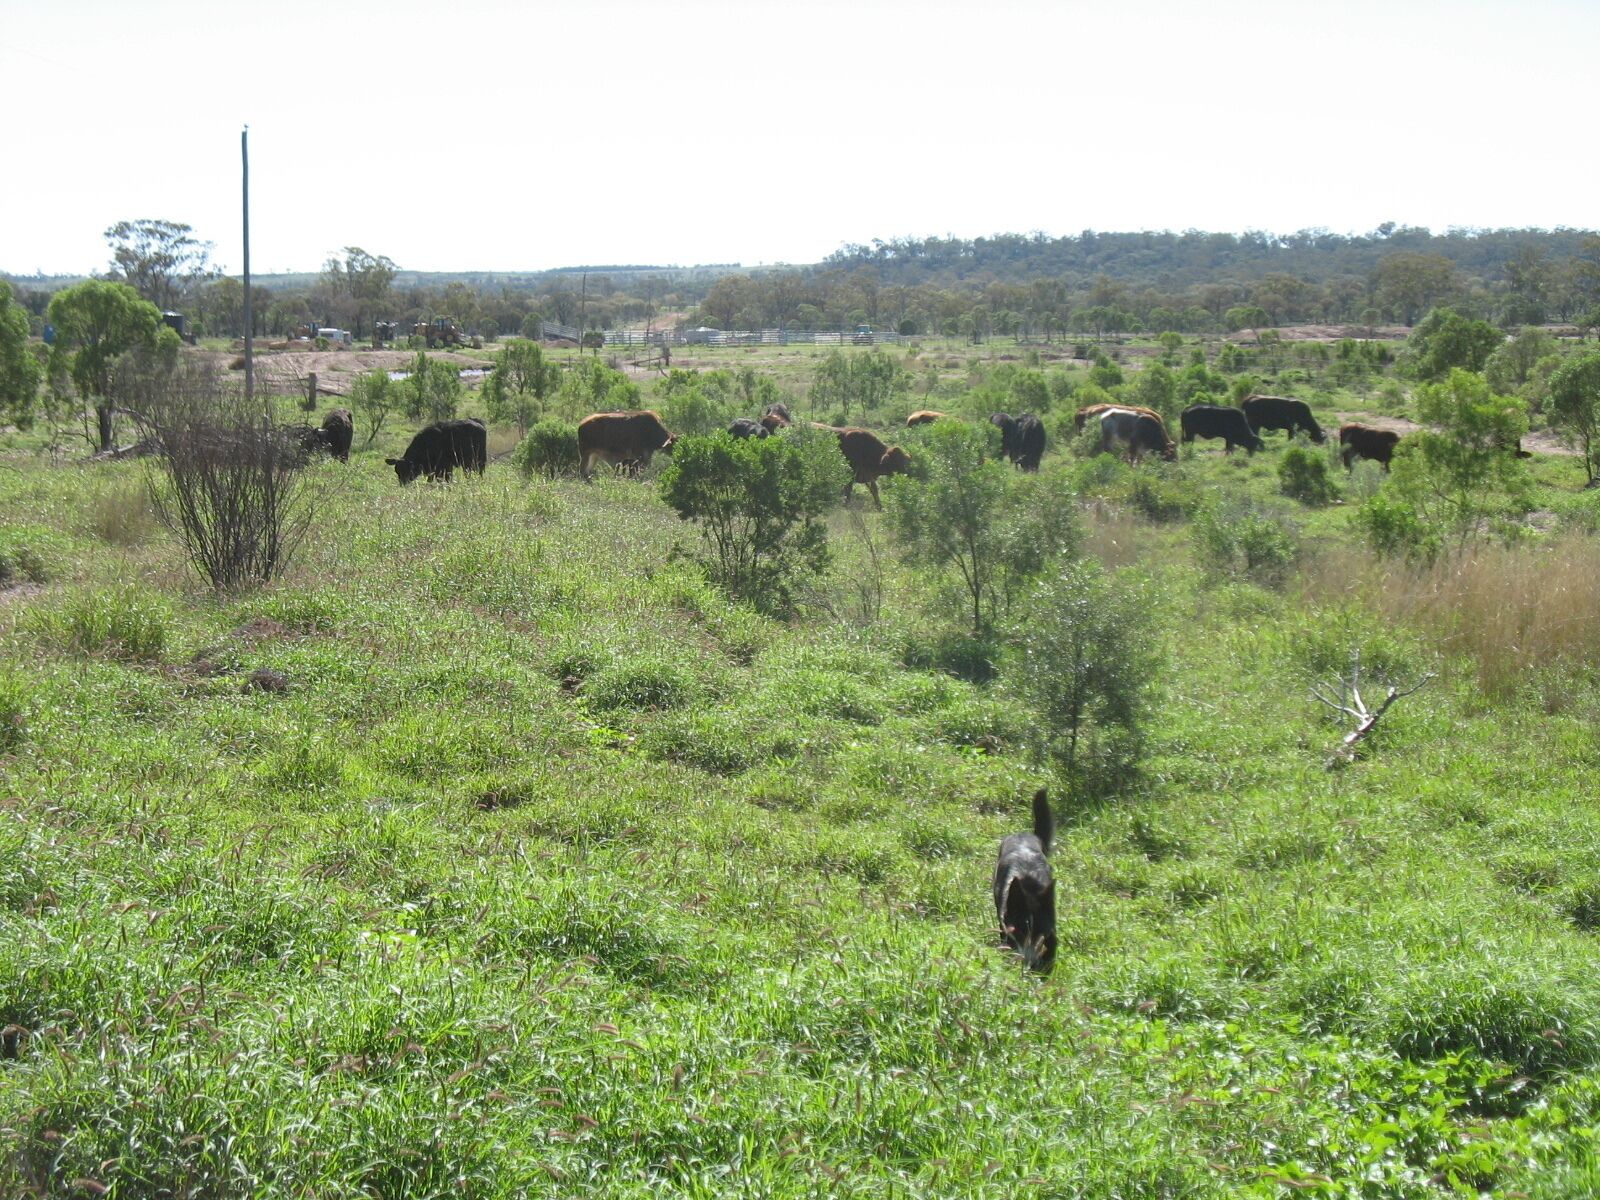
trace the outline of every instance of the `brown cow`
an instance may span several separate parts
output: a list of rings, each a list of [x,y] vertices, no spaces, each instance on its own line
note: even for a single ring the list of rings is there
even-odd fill
[[[639,470],[647,468],[654,453],[659,450],[670,453],[676,438],[664,425],[658,413],[652,410],[592,414],[580,423],[577,430],[580,461],[580,474],[585,481],[590,479],[594,465],[598,461]]]
[[[1338,432],[1343,462],[1347,470],[1353,470],[1353,460],[1357,458],[1369,459],[1381,463],[1385,472],[1389,472],[1391,457],[1400,438],[1399,432],[1369,426],[1358,423],[1347,423],[1340,426]]]
[[[779,429],[789,427],[792,422],[791,414],[786,404],[782,402],[774,402],[768,406],[762,418],[759,419],[759,424],[770,434],[776,434]]]
[[[920,410],[909,415],[906,420],[907,427],[913,427],[931,423],[943,418],[946,414],[942,412],[933,410]]]
[[[853,471],[853,480],[844,488],[844,501],[848,504],[856,483],[866,484],[877,508],[882,508],[876,483],[881,476],[909,471],[911,463],[910,455],[898,446],[886,446],[876,435],[865,429],[816,426],[834,432],[838,437],[841,450]]]
[[[1090,418],[1098,419],[1105,411],[1116,409],[1149,416],[1159,421],[1163,420],[1160,414],[1149,408],[1130,404],[1110,403],[1100,403],[1086,406],[1078,410],[1074,416],[1075,429],[1081,433],[1085,425]]]

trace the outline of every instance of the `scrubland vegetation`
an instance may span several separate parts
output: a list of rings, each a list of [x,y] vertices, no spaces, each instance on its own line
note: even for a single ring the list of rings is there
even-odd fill
[[[1057,349],[929,342],[889,350],[725,352],[653,379],[574,353],[515,347],[480,392],[429,378],[362,382],[351,462],[305,465],[311,529],[263,584],[208,588],[160,513],[170,485],[157,459],[89,464],[59,450],[69,423],[40,396],[33,424],[0,437],[0,1014],[0,1193],[21,1196],[1267,1196],[1592,1195],[1600,1185],[1600,814],[1592,793],[1600,699],[1600,511],[1581,454],[1514,458],[1504,438],[1582,436],[1584,384],[1550,395],[1587,346],[1496,337],[1442,314],[1409,343],[1158,340]],[[1254,457],[1197,441],[1170,463],[1113,460],[1072,423],[1078,406],[1121,399],[1165,413],[1263,390],[1306,399],[1331,435],[1343,417],[1423,422],[1391,472],[1276,433]],[[989,881],[999,837],[1024,828],[1039,785],[1052,786],[1060,951],[1047,978],[998,950]],[[822,422],[864,421],[913,454],[912,473],[883,481],[884,511],[836,504],[839,464],[802,432],[737,445],[716,430],[779,399]],[[577,482],[574,423],[588,411],[654,406],[684,441],[645,478]],[[401,489],[383,460],[439,412],[485,415],[507,455],[481,477]],[[1343,671],[1356,650],[1373,680],[1437,679],[1395,706],[1344,770],[1323,768],[1344,730],[1308,692]],[[1037,476],[997,462],[988,413],[1027,408],[1044,417],[1051,447]],[[917,431],[900,423],[924,406],[951,416]]]

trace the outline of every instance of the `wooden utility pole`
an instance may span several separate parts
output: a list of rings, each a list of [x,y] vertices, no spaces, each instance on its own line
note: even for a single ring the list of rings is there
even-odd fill
[[[249,247],[249,212],[248,125],[241,132],[242,184],[243,206],[243,278],[244,300],[244,355],[246,401],[253,399],[253,325]]]

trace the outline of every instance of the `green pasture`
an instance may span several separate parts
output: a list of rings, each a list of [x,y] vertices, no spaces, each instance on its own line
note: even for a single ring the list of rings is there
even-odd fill
[[[1600,1187],[1600,804],[1600,684],[1584,646],[1531,662],[1487,689],[1480,642],[1390,605],[1417,577],[1382,573],[1361,544],[1353,513],[1383,477],[1320,446],[1340,501],[1313,508],[1280,494],[1281,433],[1253,458],[1200,443],[1169,465],[1077,457],[1066,399],[1050,408],[1047,471],[1071,478],[1086,551],[1144,589],[1141,629],[1162,662],[1137,777],[1116,795],[1060,807],[1055,866],[1062,947],[1052,976],[1034,978],[998,948],[989,886],[999,837],[1026,827],[1032,790],[1053,780],[1000,638],[986,684],[952,652],[962,612],[948,582],[906,564],[864,494],[829,518],[832,567],[803,588],[798,617],[781,622],[727,602],[694,567],[695,533],[662,504],[651,479],[528,480],[499,460],[481,477],[400,489],[385,463],[415,428],[398,420],[348,463],[311,466],[317,515],[286,578],[223,598],[204,591],[149,506],[147,463],[90,464],[40,453],[41,434],[8,434],[0,464],[0,1026],[16,1026],[15,1057],[0,1058],[0,1195],[23,1197],[1113,1197],[1591,1195]],[[1348,769],[1322,769],[1345,728],[1309,698],[1356,649],[1375,676],[1434,682],[1397,704]],[[1533,459],[1543,521],[1510,555],[1584,554],[1595,511],[1573,458]],[[931,405],[978,416],[999,352],[953,344],[919,348],[912,376],[933,368]],[[694,353],[683,366],[753,365],[799,397],[821,347]],[[1381,379],[1365,387],[1299,389],[1320,413],[1379,410]],[[1007,347],[1028,370],[1088,371]],[[1235,533],[1275,528],[1258,558]],[[286,691],[250,686],[261,668],[283,673]]]

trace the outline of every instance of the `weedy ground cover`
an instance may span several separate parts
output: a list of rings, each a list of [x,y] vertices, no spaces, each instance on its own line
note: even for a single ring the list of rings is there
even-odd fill
[[[525,479],[506,462],[452,486],[395,487],[382,440],[345,472],[286,579],[220,600],[194,584],[169,536],[137,515],[141,465],[65,466],[16,455],[0,473],[0,554],[29,586],[0,593],[0,1021],[26,1031],[0,1067],[0,1194],[119,1196],[1120,1196],[1592,1194],[1600,1103],[1600,814],[1593,800],[1596,701],[1588,625],[1559,623],[1536,579],[1556,578],[1578,606],[1591,591],[1588,543],[1511,546],[1450,577],[1384,573],[1357,551],[1349,503],[1308,507],[1279,494],[1278,448],[1252,459],[1191,452],[1169,467],[1048,460],[1077,487],[1085,551],[1142,579],[1141,629],[1166,663],[1135,776],[1121,792],[1058,813],[1058,966],[1038,980],[996,949],[988,881],[999,836],[1027,826],[1028,798],[1049,777],[1003,657],[986,675],[928,575],[900,560],[878,513],[830,515],[833,560],[786,622],[728,603],[675,548],[693,539],[646,482]],[[1305,690],[1343,665],[1355,645],[1373,671],[1441,678],[1391,712],[1358,763],[1331,775],[1320,764],[1339,734]],[[1216,569],[1212,542],[1230,512],[1268,523],[1295,550],[1261,571]],[[1494,635],[1506,604],[1525,614],[1514,655]],[[1562,703],[1517,682],[1547,668],[1562,678]],[[244,686],[259,667],[285,675],[281,693]]]

